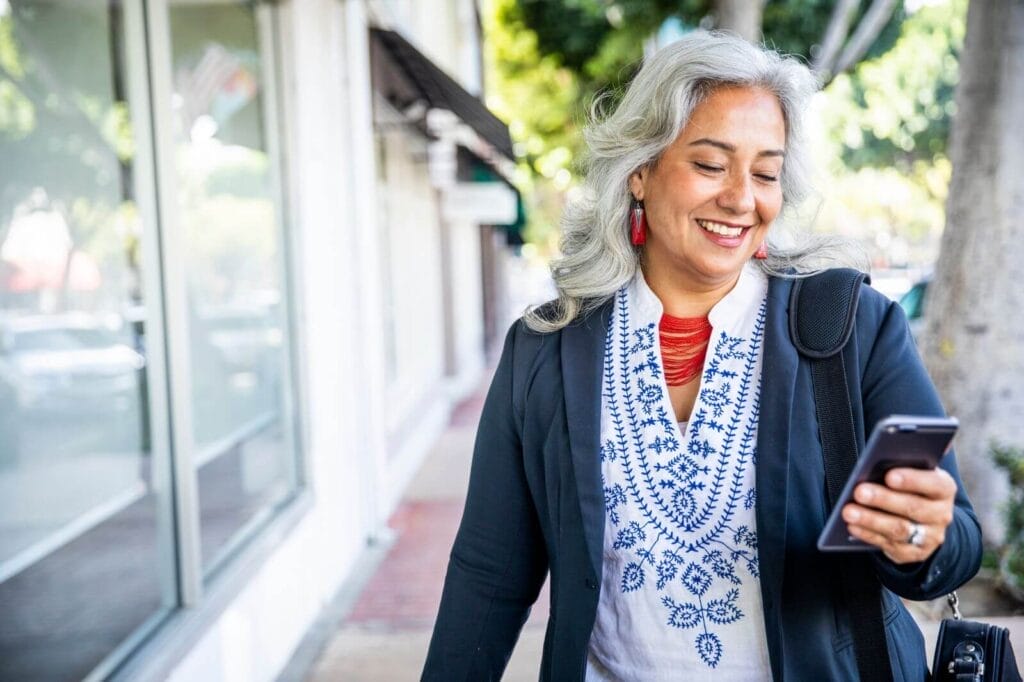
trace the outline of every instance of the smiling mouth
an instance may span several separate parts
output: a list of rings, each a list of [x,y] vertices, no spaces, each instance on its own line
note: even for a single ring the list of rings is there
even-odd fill
[[[708,220],[698,219],[696,221],[700,227],[709,232],[727,237],[739,237],[744,231],[752,226],[733,226]]]

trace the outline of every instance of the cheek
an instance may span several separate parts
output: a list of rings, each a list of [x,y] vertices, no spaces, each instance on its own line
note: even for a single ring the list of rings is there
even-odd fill
[[[766,194],[761,197],[758,203],[758,212],[761,217],[763,222],[770,223],[776,218],[781,211],[783,200],[781,190],[777,190]]]

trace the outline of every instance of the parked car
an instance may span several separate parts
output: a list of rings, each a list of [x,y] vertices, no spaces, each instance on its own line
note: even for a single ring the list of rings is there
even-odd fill
[[[899,300],[899,304],[903,309],[909,322],[910,329],[915,340],[919,340],[921,334],[923,330],[923,315],[927,292],[932,277],[928,276],[916,282]]]
[[[132,346],[131,333],[117,333],[96,316],[82,312],[58,315],[32,315],[9,318],[0,322],[0,409],[7,419],[0,419],[0,442],[12,460],[24,442],[25,429],[30,429],[36,440],[55,441],[47,447],[62,449],[138,449],[145,360]]]

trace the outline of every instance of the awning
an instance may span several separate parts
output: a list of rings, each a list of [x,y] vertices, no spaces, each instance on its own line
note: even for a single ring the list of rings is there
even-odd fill
[[[452,206],[452,214],[464,210],[475,210],[476,214],[471,217],[482,224],[489,224],[504,229],[509,245],[523,245],[522,232],[526,224],[525,206],[521,194],[515,186],[481,159],[465,148],[458,148],[457,153],[457,186],[445,198]]]
[[[514,160],[514,153],[507,126],[499,119],[476,97],[466,90],[397,32],[371,27],[371,60],[375,89],[401,112],[418,103],[422,103],[431,108],[449,110],[469,126],[498,152],[510,160]]]

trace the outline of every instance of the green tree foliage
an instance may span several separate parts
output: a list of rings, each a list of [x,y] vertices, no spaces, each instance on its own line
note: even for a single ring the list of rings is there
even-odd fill
[[[945,219],[945,205],[952,168],[945,150],[953,109],[952,90],[958,77],[958,60],[963,41],[967,0],[928,3],[909,15],[894,46],[882,56],[862,61],[851,73],[837,76],[820,97],[815,118],[823,127],[815,143],[819,166],[828,173],[818,189],[828,197],[814,219],[819,228],[861,237],[877,265],[925,265],[934,262]]]
[[[686,27],[713,27],[714,2],[710,0],[582,0],[517,0],[523,24],[536,33],[539,54],[556,56],[560,64],[582,76],[589,89],[595,91],[620,84],[624,78],[623,67],[641,59],[643,43],[668,19],[677,19]],[[831,0],[771,0],[765,5],[762,26],[765,42],[783,52],[798,55],[809,61],[825,32],[835,3]],[[883,53],[895,42],[904,15],[902,9],[897,9],[868,51],[868,59]],[[870,3],[862,3],[853,18],[853,26],[862,18]]]
[[[999,565],[1000,577],[1008,591],[1018,600],[1024,600],[1024,449],[992,443],[990,454],[997,467],[1005,472],[1010,484],[1010,494],[1004,505],[1003,512],[1006,529],[1005,541],[999,549],[1000,557]]]
[[[924,6],[907,19],[894,46],[884,56],[863,61],[852,74],[838,76],[829,87],[829,108],[826,118],[830,125],[830,136],[839,141],[842,161],[851,169],[894,166],[902,172],[912,174],[922,172],[921,162],[928,166],[943,162],[954,108],[953,91],[958,78],[958,64],[964,38],[967,0],[953,0]]]
[[[800,56],[810,61],[823,37],[836,0],[769,0],[764,9],[763,34],[765,42],[781,52]],[[863,58],[870,59],[883,55],[892,47],[900,32],[900,28],[906,16],[901,2]],[[864,16],[871,3],[862,2],[851,22],[851,26],[856,26]]]
[[[573,71],[561,65],[554,56],[542,56],[538,50],[536,34],[525,26],[515,0],[489,0],[484,5],[483,22],[487,38],[485,42],[485,59],[487,64],[488,106],[509,125],[519,161],[518,183],[529,205],[527,239],[535,243],[548,241],[561,212],[564,192],[572,183],[571,163],[579,152],[578,126],[581,119],[578,106],[580,99],[579,78]]]

